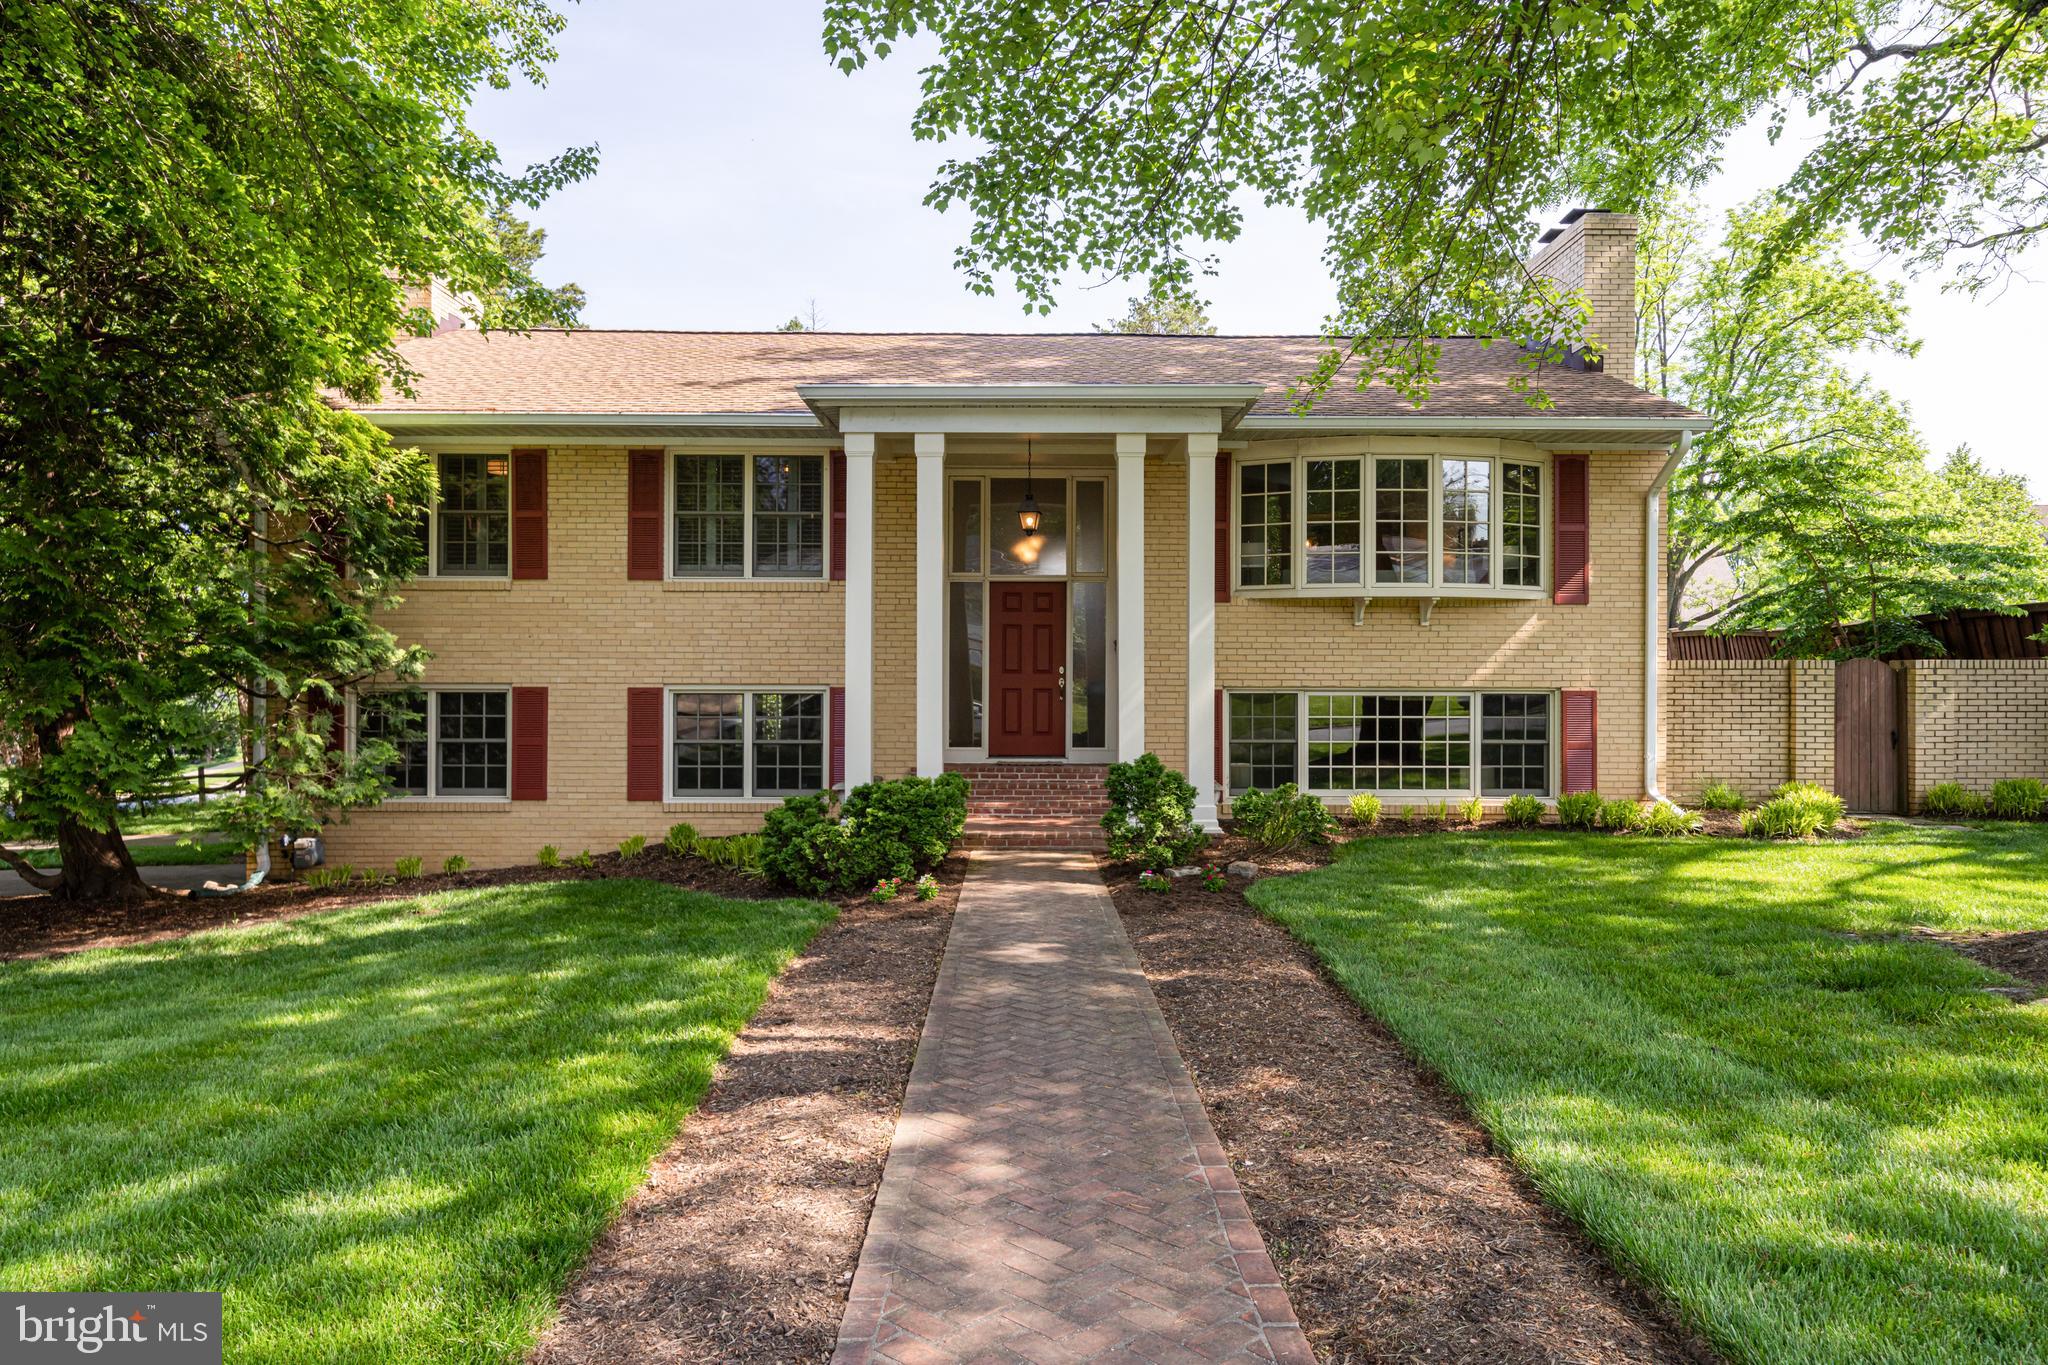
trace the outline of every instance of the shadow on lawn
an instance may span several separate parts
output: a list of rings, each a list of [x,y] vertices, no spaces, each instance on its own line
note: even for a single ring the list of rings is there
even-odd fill
[[[830,914],[808,902],[730,903],[641,882],[548,884],[448,895],[72,957],[0,965],[0,1191],[0,1280],[24,1289],[127,1285],[228,1290],[232,1357],[289,1356],[309,1332],[395,1360],[436,1358],[432,1337],[466,1343],[466,1352],[517,1356],[597,1232],[708,1084],[713,1068],[781,965]]]
[[[2048,1316],[2048,1213],[2039,1161],[2048,1147],[2048,1011],[2018,1008],[1982,990],[1995,977],[1942,947],[1887,936],[1916,923],[2041,921],[2024,852],[2037,832],[1971,838],[1885,831],[1859,841],[1786,847],[1701,839],[1661,842],[1549,832],[1442,839],[1426,850],[1402,841],[1359,841],[1327,870],[1255,885],[1252,898],[1306,939],[1351,991],[1454,1085],[1522,1166],[1618,1260],[1675,1298],[1725,1350],[1780,1359],[1881,1356],[1902,1318],[1912,1317],[1924,1348],[1948,1359],[2034,1350]]]

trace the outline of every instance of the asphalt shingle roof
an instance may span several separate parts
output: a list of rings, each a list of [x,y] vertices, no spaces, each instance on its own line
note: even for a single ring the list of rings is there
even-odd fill
[[[807,411],[796,390],[801,384],[1258,383],[1267,389],[1253,413],[1286,413],[1290,385],[1314,366],[1324,347],[1317,336],[1163,336],[1118,334],[768,333],[575,330],[509,334],[463,329],[401,343],[401,354],[418,373],[412,398],[389,393],[374,411],[550,413],[790,413]],[[1536,416],[1509,382],[1521,367],[1512,344],[1451,337],[1444,341],[1438,381],[1423,414],[1483,418]],[[1666,419],[1691,415],[1686,408],[1603,374],[1552,367],[1541,371],[1540,384],[1555,403],[1552,416]],[[1360,390],[1342,381],[1313,410],[1323,416],[1410,416],[1417,409],[1382,384]]]

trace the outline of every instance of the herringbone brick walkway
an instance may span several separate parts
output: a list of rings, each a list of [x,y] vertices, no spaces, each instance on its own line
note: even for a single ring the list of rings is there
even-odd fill
[[[1312,1365],[1314,1359],[1090,856],[1037,850],[984,850],[964,888],[839,1336],[835,1365],[937,1365],[941,1362],[1200,1362],[1260,1360]]]

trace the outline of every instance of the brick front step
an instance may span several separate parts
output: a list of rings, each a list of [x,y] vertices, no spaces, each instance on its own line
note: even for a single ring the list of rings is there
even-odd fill
[[[1103,833],[1095,819],[1056,816],[1011,816],[992,818],[970,814],[959,846],[969,848],[1031,847],[1100,850],[1106,846]]]

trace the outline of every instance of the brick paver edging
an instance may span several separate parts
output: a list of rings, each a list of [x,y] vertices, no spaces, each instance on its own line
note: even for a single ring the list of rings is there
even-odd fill
[[[1311,1351],[1091,858],[1085,854],[1019,850],[981,853],[963,891],[839,1335],[834,1365],[942,1365],[949,1362],[1196,1362],[1257,1360],[1312,1365]]]

